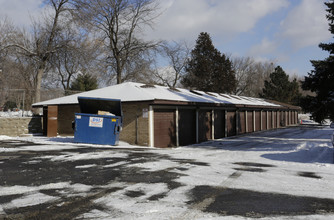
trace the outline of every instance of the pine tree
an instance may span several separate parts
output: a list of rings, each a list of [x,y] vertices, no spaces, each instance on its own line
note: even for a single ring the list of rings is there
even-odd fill
[[[292,104],[299,104],[297,103],[301,95],[299,92],[299,86],[297,80],[295,79],[291,82],[289,81],[289,77],[285,72],[280,66],[277,66],[274,71],[270,75],[270,80],[265,80],[263,90],[261,95],[260,93],[260,97],[277,101]]]
[[[191,52],[191,57],[188,62],[186,66],[186,73],[181,82],[185,86],[194,89],[205,91],[218,92],[225,92],[229,93],[235,90],[236,82],[235,75],[233,70],[231,61],[223,54],[220,53],[214,46],[210,37],[208,33],[202,32],[197,39],[195,48]]]
[[[70,89],[76,91],[87,91],[97,89],[98,85],[97,83],[97,79],[94,77],[88,74],[80,74],[72,84]]]
[[[311,113],[315,121],[322,123],[324,119],[329,118],[334,122],[334,43],[322,43],[318,46],[323,50],[328,51],[330,55],[326,59],[322,60],[311,60],[314,69],[305,78],[305,80],[302,84],[302,88],[305,90],[309,90],[315,93],[315,96],[308,96],[302,100],[302,106],[304,110]],[[326,16],[329,22],[329,31],[334,35],[334,1],[326,2],[326,3],[328,15]]]

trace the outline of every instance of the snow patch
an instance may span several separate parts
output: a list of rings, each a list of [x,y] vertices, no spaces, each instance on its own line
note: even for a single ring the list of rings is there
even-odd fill
[[[100,220],[105,219],[109,219],[111,215],[111,213],[101,211],[101,210],[94,209],[88,212],[89,213],[85,213],[83,214],[78,216],[76,219],[102,219]]]
[[[63,155],[60,155],[54,156],[50,158],[50,156],[46,156],[52,160],[50,161],[72,161],[85,160],[89,159],[91,160],[96,159],[115,158],[124,158],[124,159],[128,157],[128,155],[127,153],[111,152],[102,151],[100,152],[95,152],[83,153],[63,152]],[[45,157],[40,157],[43,158],[47,158]]]
[[[71,185],[70,184],[69,182],[61,182],[57,183],[52,183],[44,185],[38,186],[24,186],[20,185],[12,186],[0,186],[0,195],[5,196],[9,195],[24,194],[34,192],[41,190],[56,189],[60,189],[67,188]]]
[[[27,151],[61,151],[71,149],[77,149],[77,147],[76,146],[66,145],[31,145],[33,146],[29,146],[10,148],[0,148],[0,152],[10,152]]]
[[[88,165],[75,166],[76,169],[82,169],[89,168],[97,166],[96,164],[86,164]]]
[[[121,161],[116,163],[103,166],[104,168],[108,168],[113,167],[124,165],[130,162],[125,161]]]
[[[21,110],[17,111],[8,111],[6,112],[0,111],[0,117],[12,118],[15,117],[13,118],[22,117],[32,117],[33,115],[34,114],[30,111],[24,111]]]
[[[32,193],[42,190],[48,190],[52,189],[53,190],[70,189],[71,191],[78,192],[84,192],[88,191],[93,187],[88,185],[80,184],[72,184],[69,182],[60,182],[58,183],[52,183],[44,185],[38,186],[24,186],[20,185],[10,186],[0,186],[0,195],[4,196],[11,195],[16,195]]]
[[[131,167],[136,167],[143,168],[149,171],[155,171],[164,170],[170,168],[172,168],[180,166],[180,164],[179,163],[168,160],[160,160],[158,161],[142,163],[138,163],[131,165],[128,166]]]
[[[0,140],[6,140],[13,139],[13,137],[6,136],[4,135],[0,135]]]
[[[37,205],[40,204],[53,201],[59,198],[51,196],[38,192],[36,193],[34,193],[26,195],[20,198],[15,199],[8,203],[2,205],[4,209],[8,209],[24,207]]]

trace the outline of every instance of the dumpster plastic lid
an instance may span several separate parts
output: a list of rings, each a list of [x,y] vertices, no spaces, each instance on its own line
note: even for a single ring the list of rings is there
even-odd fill
[[[100,98],[82,97],[78,97],[78,100],[80,108],[81,113],[93,114],[97,114],[99,110],[100,111],[104,111],[109,112],[117,116],[122,116],[121,101],[120,99],[110,99]]]

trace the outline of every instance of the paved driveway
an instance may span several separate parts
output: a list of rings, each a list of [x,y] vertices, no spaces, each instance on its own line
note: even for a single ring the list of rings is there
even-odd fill
[[[252,135],[209,142],[199,145],[174,149],[155,149],[123,145],[118,147],[73,144],[71,138],[58,138],[54,139],[40,138],[21,138],[0,140],[0,218],[17,219],[107,219],[111,218],[168,219],[218,218],[232,215],[236,218],[251,217],[264,217],[276,219],[295,217],[299,218],[330,219],[334,217],[334,181],[332,159],[333,152],[328,135],[330,130],[317,127],[302,127],[270,132],[264,132]]]

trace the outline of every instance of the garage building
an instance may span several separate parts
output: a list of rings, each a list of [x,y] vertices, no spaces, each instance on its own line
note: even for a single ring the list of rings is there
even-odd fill
[[[262,99],[224,94],[183,89],[174,89],[162,86],[129,82],[46,101],[33,104],[34,108],[43,108],[43,128],[44,134],[50,137],[60,135],[73,135],[72,124],[74,114],[80,112],[77,96],[113,99],[121,99],[123,114],[123,129],[120,135],[120,140],[133,144],[156,147],[171,147],[187,145],[220,138],[295,125],[298,123],[298,115],[299,107]]]

